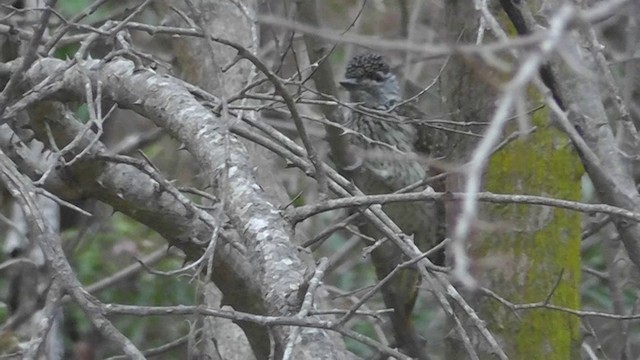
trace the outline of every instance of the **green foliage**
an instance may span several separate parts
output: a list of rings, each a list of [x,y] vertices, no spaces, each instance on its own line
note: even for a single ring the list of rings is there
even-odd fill
[[[76,118],[82,122],[82,123],[86,123],[89,119],[89,111],[86,103],[83,103],[76,108],[75,113]]]
[[[133,255],[128,253],[132,248],[138,258],[144,257],[143,253],[165,246],[165,241],[149,229],[125,216],[118,213],[112,216],[109,229],[96,235],[93,239],[81,244],[73,253],[71,259],[74,270],[83,284],[88,285],[108,276],[135,262]],[[95,294],[103,303],[114,303],[153,306],[188,305],[193,304],[195,300],[194,288],[185,277],[161,277],[143,271],[135,275]],[[179,322],[169,317],[155,317],[145,318],[143,322],[138,317],[119,316],[112,319],[114,325],[142,349],[159,346],[175,339],[187,333],[188,325],[181,316]],[[96,332],[85,316],[77,306],[67,308],[66,322],[75,328],[81,338],[91,337]],[[176,269],[183,265],[181,259],[168,258],[153,266],[155,270],[166,271]],[[71,230],[64,233],[64,240],[76,239],[77,231]]]
[[[61,12],[65,17],[71,17],[76,15],[87,8],[93,1],[87,0],[65,0],[58,2],[57,6]],[[88,19],[91,20],[96,18],[105,13],[104,10],[99,9],[95,13],[89,16]]]
[[[373,354],[372,349],[357,341],[347,337],[345,339],[345,344],[348,349],[363,358],[370,358]],[[359,322],[351,329],[365,336],[375,339],[377,338],[377,334],[376,334],[374,329],[370,322]]]
[[[80,45],[78,44],[68,44],[70,45],[62,46],[56,49],[54,53],[54,57],[60,59],[65,59],[73,57],[77,50],[79,49]]]
[[[8,314],[8,310],[7,305],[3,302],[0,301],[0,322],[4,322],[7,318]]]
[[[57,7],[61,14],[67,18],[71,18],[87,8],[94,1],[86,0],[65,0],[63,1],[58,1]],[[78,43],[57,47],[54,53],[54,57],[61,59],[64,59],[72,57],[80,46]],[[99,8],[92,14],[86,17],[83,21],[84,22],[92,23],[102,18],[108,14],[108,8],[109,4],[107,1],[107,4]]]

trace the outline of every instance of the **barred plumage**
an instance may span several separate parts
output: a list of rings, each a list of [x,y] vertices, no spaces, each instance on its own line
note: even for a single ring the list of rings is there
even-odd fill
[[[363,136],[349,135],[350,141],[362,156],[360,167],[352,172],[351,177],[355,184],[366,194],[380,194],[391,193],[423,179],[427,176],[427,171],[420,163],[414,145],[418,138],[416,129],[413,125],[392,119],[382,119],[366,115],[352,110],[347,126]],[[387,110],[400,101],[400,90],[395,76],[389,71],[389,67],[381,56],[376,54],[366,54],[354,57],[348,64],[345,78],[341,83],[349,92],[351,101],[360,103],[367,107],[382,110]],[[415,269],[405,269],[382,289],[383,296],[386,306],[393,308],[392,322],[398,347],[402,348],[408,355],[421,359],[425,358],[422,343],[417,336],[411,320],[411,314],[415,302],[421,277]],[[405,233],[414,236],[414,242],[422,251],[426,251],[440,241],[437,237],[436,208],[435,204],[426,202],[384,204],[383,209],[402,229]],[[379,279],[383,278],[402,262],[407,260],[395,245],[388,241],[372,252],[372,259]],[[364,225],[362,231],[379,239],[380,233],[370,225]]]

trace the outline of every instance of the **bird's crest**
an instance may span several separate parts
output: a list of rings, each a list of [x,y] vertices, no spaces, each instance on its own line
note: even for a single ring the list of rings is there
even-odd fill
[[[377,79],[379,73],[381,72],[385,74],[389,73],[390,69],[382,55],[373,53],[367,53],[365,54],[357,55],[352,58],[347,65],[345,76],[347,78],[362,78]]]

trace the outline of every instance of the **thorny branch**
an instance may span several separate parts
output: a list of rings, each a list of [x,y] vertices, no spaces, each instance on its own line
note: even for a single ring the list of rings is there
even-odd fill
[[[94,312],[99,304],[98,300],[89,295],[82,287],[63,253],[58,236],[51,231],[50,227],[42,216],[33,196],[35,189],[29,180],[20,173],[8,157],[0,150],[0,178],[7,189],[21,206],[27,217],[30,235],[37,240],[47,259],[55,271],[57,276],[55,281],[60,281],[65,290],[69,292],[76,302],[105,337],[119,345],[125,353],[134,359],[144,359],[144,357],[132,342],[115,328],[107,318]]]
[[[291,245],[291,230],[286,220],[296,223],[323,212],[355,206],[411,259],[401,266],[417,264],[425,280],[445,311],[457,324],[456,329],[470,356],[477,356],[458,312],[453,310],[453,303],[461,308],[499,358],[508,358],[488,328],[447,277],[448,269],[434,267],[375,204],[409,201],[464,200],[464,209],[452,238],[455,262],[454,275],[469,285],[474,284],[467,267],[464,245],[477,211],[477,202],[548,206],[581,212],[608,214],[615,223],[640,221],[636,207],[622,201],[590,204],[541,196],[480,192],[482,170],[502,138],[502,131],[513,113],[521,120],[521,103],[527,85],[533,83],[542,89],[537,79],[539,69],[565,40],[567,33],[587,23],[602,21],[630,1],[606,1],[584,12],[568,5],[559,8],[549,22],[550,27],[515,39],[508,39],[488,9],[486,1],[476,1],[475,6],[484,16],[477,38],[483,40],[485,26],[500,39],[481,46],[444,44],[434,45],[384,41],[368,36],[346,34],[338,38],[332,31],[263,15],[257,18],[259,22],[298,31],[334,41],[370,45],[378,49],[393,49],[442,58],[456,54],[489,53],[507,50],[534,49],[505,88],[496,110],[483,135],[458,130],[452,126],[451,130],[482,138],[468,165],[461,170],[468,179],[465,193],[423,192],[366,196],[322,160],[310,137],[308,118],[298,108],[311,102],[328,107],[346,107],[391,121],[398,121],[391,115],[359,108],[357,104],[346,104],[338,100],[319,100],[291,94],[285,86],[304,84],[281,78],[257,54],[232,41],[211,35],[200,29],[148,25],[132,21],[151,1],[143,1],[125,20],[113,22],[89,35],[66,35],[74,25],[107,1],[95,1],[86,11],[65,22],[51,38],[44,33],[54,1],[48,2],[36,31],[16,30],[21,38],[30,40],[29,48],[20,61],[0,65],[0,75],[10,78],[0,97],[0,113],[11,116],[45,99],[56,98],[67,101],[61,90],[69,91],[88,105],[90,122],[61,150],[57,147],[53,131],[49,128],[49,145],[60,159],[67,151],[75,156],[63,165],[70,168],[86,160],[96,160],[113,165],[133,167],[154,181],[192,216],[208,226],[212,232],[200,245],[215,237],[221,228],[219,221],[197,206],[147,163],[126,157],[104,153],[100,138],[103,120],[111,114],[101,114],[103,96],[143,114],[184,143],[213,180],[222,166],[230,175],[232,195],[226,194],[238,209],[252,211],[251,206],[262,207],[247,217],[242,211],[228,214],[238,231],[248,232],[246,239],[222,237],[241,254],[264,260],[275,253],[260,237],[273,230],[274,242],[290,251],[285,258],[294,260],[291,273],[266,266],[259,275],[264,278],[277,277],[288,290],[308,285],[303,305],[297,312],[267,316],[194,307],[137,307],[100,304],[87,296],[66,267],[48,232],[29,197],[40,190],[33,187],[2,154],[3,182],[13,181],[12,193],[33,216],[34,229],[43,234],[39,239],[50,248],[49,257],[58,262],[57,271],[66,274],[60,283],[74,300],[86,308],[100,308],[100,315],[88,315],[92,320],[105,325],[105,333],[133,357],[141,358],[142,354],[103,317],[107,314],[147,315],[198,314],[253,322],[275,328],[292,326],[292,330],[278,335],[281,344],[286,344],[285,355],[291,357],[301,327],[313,327],[335,331],[371,346],[386,355],[405,358],[399,351],[342,327],[345,323],[375,292],[384,282],[380,282],[336,322],[311,318],[320,312],[311,310],[313,298],[328,263],[323,261],[310,280],[303,280],[302,267]],[[231,101],[243,99],[242,105],[235,107],[202,90],[169,77],[163,79],[144,69],[133,68],[130,62],[114,57],[107,61],[83,60],[90,44],[108,32],[122,43],[125,38],[121,30],[144,31],[152,35],[197,36],[233,47],[241,58],[249,60],[268,81],[256,80],[256,85],[269,83],[280,97],[259,93],[248,93],[249,87]],[[253,186],[242,148],[231,139],[232,155],[226,152],[223,164],[210,154],[218,154],[219,137],[209,125],[217,121],[210,113],[228,112],[244,122],[232,125],[231,133],[264,146],[317,180],[323,193],[328,189],[339,198],[282,211],[262,198],[260,192],[242,193]],[[302,147],[266,123],[243,115],[243,110],[261,111],[260,107],[247,106],[243,100],[250,98],[270,101],[268,107],[282,109],[294,122]],[[640,316],[576,310],[552,305],[549,297],[539,303],[513,304],[488,289],[480,288],[482,293],[495,299],[513,311],[544,309],[564,312],[582,317],[600,317],[617,320],[636,320]],[[590,166],[602,166],[598,153],[590,150],[565,113],[549,95],[545,100]],[[135,96],[145,92],[134,83],[145,83],[161,95],[164,86],[174,89],[185,103],[178,109],[156,109],[165,105]],[[72,42],[85,41],[78,56],[70,61],[34,58],[38,47],[44,41],[44,53],[51,54],[56,47]],[[608,89],[615,94],[615,104],[629,127],[629,113],[621,99],[604,57],[597,53],[599,70],[606,75]],[[24,77],[34,86],[48,86],[45,90],[15,102],[18,84]],[[57,176],[57,169],[51,164],[36,184],[44,186]],[[268,301],[287,303],[271,288],[260,288],[261,295]],[[171,110],[193,113],[185,115],[185,126],[178,126],[171,116]],[[328,131],[346,132],[344,127],[320,119]],[[599,45],[594,33],[589,33],[589,39],[596,52]],[[256,222],[264,212],[278,214],[266,218],[267,223]],[[207,249],[196,263],[215,257]],[[202,149],[193,138],[215,144]],[[351,216],[341,226],[345,226],[357,216]],[[216,242],[209,242],[209,249],[217,248]],[[0,34],[10,32],[0,25]],[[194,117],[203,117],[206,121],[194,121]],[[602,179],[616,182],[603,174]],[[636,136],[630,127],[628,134]]]

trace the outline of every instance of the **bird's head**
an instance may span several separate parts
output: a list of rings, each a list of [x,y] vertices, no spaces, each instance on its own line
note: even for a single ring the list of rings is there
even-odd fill
[[[353,57],[349,62],[346,69],[345,78],[340,81],[340,84],[350,93],[351,101],[356,102],[364,103],[365,106],[374,108],[387,107],[391,107],[400,100],[400,92],[398,83],[396,77],[390,71],[389,65],[387,64],[382,56],[378,54],[368,53]]]

